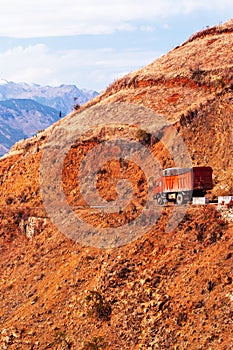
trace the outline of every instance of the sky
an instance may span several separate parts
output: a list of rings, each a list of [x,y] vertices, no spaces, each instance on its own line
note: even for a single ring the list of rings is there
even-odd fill
[[[187,40],[192,34],[207,27],[221,24],[233,17],[233,0],[110,0],[23,0],[19,2],[15,0],[0,0],[0,78],[8,81],[34,83],[42,85],[58,86],[62,84],[74,84],[80,88],[102,91],[118,78],[138,69],[150,63],[160,56]]]

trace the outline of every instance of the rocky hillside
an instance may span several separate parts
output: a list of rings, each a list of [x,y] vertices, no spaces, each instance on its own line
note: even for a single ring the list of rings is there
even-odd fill
[[[233,145],[232,135],[233,131],[232,120],[232,102],[233,80],[232,51],[232,20],[220,26],[207,29],[194,35],[182,45],[176,48],[149,65],[135,72],[131,73],[119,80],[111,86],[101,95],[90,104],[96,103],[125,102],[137,104],[151,109],[171,122],[177,129],[182,136],[190,152],[194,165],[209,165],[213,167],[215,179],[216,193],[218,189],[232,192],[232,167]]]
[[[120,147],[126,139],[141,145],[156,157],[161,167],[177,166],[182,154],[180,147],[186,145],[187,161],[195,165],[212,165],[214,172],[214,190],[207,195],[214,198],[218,194],[232,194],[232,117],[233,67],[232,62],[233,20],[222,25],[197,33],[186,42],[146,67],[117,81],[102,94],[33,138],[18,143],[0,160],[0,178],[1,188],[0,205],[1,225],[0,230],[1,272],[0,289],[0,349],[112,349],[142,350],[157,349],[202,350],[211,349],[230,350],[233,345],[233,296],[232,292],[233,226],[216,209],[215,205],[178,207],[168,206],[152,213],[148,228],[146,219],[140,235],[133,224],[153,207],[149,200],[150,180],[146,175],[152,165],[134,156],[134,161],[122,158]],[[105,204],[113,205],[118,196],[118,182],[124,179],[131,182],[131,201],[116,212],[105,212],[100,209],[91,187],[94,182]],[[80,185],[79,171],[89,163],[87,170],[87,187]],[[117,235],[123,225],[129,228],[130,238]],[[94,151],[95,147],[103,153],[103,164]],[[149,122],[155,127],[148,132],[142,127]],[[177,144],[172,142],[179,136],[182,142]],[[110,152],[106,142],[114,142]],[[88,200],[95,202],[92,208],[88,208]],[[71,213],[82,219],[78,224]],[[96,174],[96,182],[92,181],[91,172]],[[116,237],[111,237],[111,229],[115,229]],[[81,221],[88,223],[88,230],[82,225]],[[93,126],[97,117],[100,118],[97,126]],[[90,187],[89,199],[84,199]],[[106,245],[102,235],[106,231]],[[95,172],[96,162],[100,168]]]

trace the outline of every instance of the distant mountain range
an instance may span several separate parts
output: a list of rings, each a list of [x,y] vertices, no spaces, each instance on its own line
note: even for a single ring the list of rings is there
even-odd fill
[[[21,139],[30,137],[40,130],[44,129],[58,120],[60,116],[58,111],[53,108],[41,104],[35,101],[28,99],[12,99],[4,101],[0,101],[0,155],[6,153],[13,144]]]
[[[18,83],[10,82],[0,79],[0,157],[7,152],[13,144],[21,139],[30,137],[37,133],[38,131],[48,127],[59,119],[72,111],[75,104],[81,105],[99,94],[96,91],[82,90],[74,85],[62,85],[58,87],[42,86],[36,84]]]
[[[0,101],[11,99],[31,99],[41,104],[46,105],[55,109],[62,112],[63,115],[67,114],[72,111],[74,104],[78,103],[81,105],[85,103],[89,100],[98,95],[98,92],[90,90],[80,89],[74,85],[61,85],[57,87],[49,86],[41,86],[37,84],[16,83],[2,79],[0,79]]]

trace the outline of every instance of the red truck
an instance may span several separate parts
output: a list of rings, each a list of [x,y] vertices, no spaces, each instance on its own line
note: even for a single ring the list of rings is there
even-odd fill
[[[179,168],[170,168],[163,170],[160,179],[156,181],[154,185],[153,192],[154,199],[156,199],[159,205],[162,205],[166,202],[173,202],[180,205],[189,201],[195,196],[199,197],[205,195],[207,190],[209,190],[213,188],[212,174],[213,172],[212,168],[208,166],[208,167]]]

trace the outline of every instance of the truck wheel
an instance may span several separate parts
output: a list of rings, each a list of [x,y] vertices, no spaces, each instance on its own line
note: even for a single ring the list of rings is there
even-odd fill
[[[163,205],[164,203],[164,201],[162,197],[160,195],[158,198],[157,196],[157,201],[158,205]]]
[[[184,199],[183,194],[179,193],[176,198],[176,204],[179,205],[183,204],[184,203]]]

